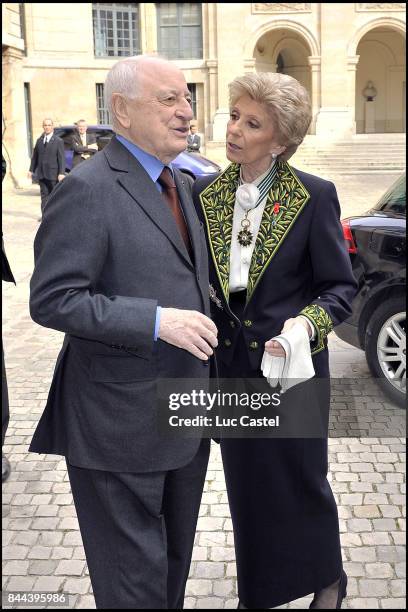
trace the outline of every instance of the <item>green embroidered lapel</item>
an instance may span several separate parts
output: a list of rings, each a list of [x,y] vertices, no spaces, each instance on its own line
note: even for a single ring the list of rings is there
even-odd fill
[[[301,211],[311,196],[296,176],[287,162],[278,162],[278,170],[276,178],[268,195],[250,266],[247,291],[247,304],[251,298],[263,274],[289,232]],[[274,214],[275,203],[279,203],[279,212]]]
[[[247,303],[251,298],[255,289],[267,267],[288,234],[296,219],[311,196],[286,162],[278,162],[278,170],[276,178],[268,195],[250,266],[247,293]],[[230,256],[235,196],[239,181],[239,165],[232,163],[199,195],[206,222],[208,233],[210,249],[219,281],[227,303],[229,299]],[[274,215],[274,208],[277,201],[281,206],[278,214]]]
[[[227,303],[229,299],[229,288],[230,258],[233,216],[235,201],[235,195],[239,181],[239,165],[232,163],[199,195],[207,226],[210,248],[217,274]]]

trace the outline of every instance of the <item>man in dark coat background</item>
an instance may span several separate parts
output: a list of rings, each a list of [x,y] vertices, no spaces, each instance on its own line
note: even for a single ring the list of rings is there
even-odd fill
[[[41,210],[43,214],[49,196],[58,182],[62,180],[65,176],[65,164],[64,145],[63,140],[55,135],[53,121],[50,119],[44,119],[43,124],[43,133],[37,140],[34,149],[28,174],[30,180],[35,172],[40,186],[41,204]]]
[[[77,129],[75,130],[71,140],[71,148],[73,151],[73,167],[77,166],[80,163],[88,159],[98,151],[98,147],[95,135],[87,133],[87,124],[85,120],[81,119],[76,123]]]
[[[194,152],[199,153],[200,151],[201,141],[200,137],[197,133],[197,127],[195,124],[191,124],[190,127],[190,133],[187,138],[187,151],[190,152]]]
[[[161,379],[197,379],[208,382],[208,359],[217,343],[217,329],[210,319],[208,261],[205,237],[192,204],[190,184],[183,174],[171,166],[171,161],[185,148],[191,114],[190,96],[183,73],[171,63],[156,57],[139,57],[120,60],[108,74],[104,88],[116,135],[103,150],[75,169],[53,192],[35,241],[35,268],[31,282],[30,306],[32,318],[40,324],[66,333],[65,340],[58,359],[46,407],[30,445],[31,452],[59,454],[65,457],[97,607],[116,609],[182,609],[209,454],[209,440],[198,437],[179,439],[158,432],[157,382]]]

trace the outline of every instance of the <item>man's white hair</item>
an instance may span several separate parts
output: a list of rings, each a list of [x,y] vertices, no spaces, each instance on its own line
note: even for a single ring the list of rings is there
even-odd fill
[[[105,80],[104,91],[105,104],[108,109],[114,128],[116,120],[112,107],[112,94],[119,93],[131,99],[137,98],[141,94],[140,77],[140,68],[147,63],[157,62],[164,63],[166,60],[157,55],[150,55],[146,54],[126,58],[119,61],[111,68]]]

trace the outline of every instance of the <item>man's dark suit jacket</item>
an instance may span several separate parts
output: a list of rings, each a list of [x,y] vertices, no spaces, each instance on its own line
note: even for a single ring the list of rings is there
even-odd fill
[[[266,203],[250,266],[246,305],[242,321],[236,318],[229,305],[229,287],[230,253],[235,195],[239,179],[239,165],[233,163],[220,175],[198,179],[194,185],[193,194],[198,215],[207,228],[208,247],[211,254],[210,276],[213,319],[219,330],[217,358],[228,366],[232,361],[235,347],[242,333],[253,370],[260,368],[265,342],[280,334],[285,320],[302,314],[311,320],[316,330],[316,337],[311,346],[316,375],[325,377],[329,375],[328,365],[327,336],[331,329],[349,316],[357,285],[352,270],[340,222],[340,207],[334,185],[328,181],[295,169],[285,162],[278,162],[278,172]]]
[[[54,135],[52,137],[45,147],[44,144],[44,140],[45,134],[42,134],[37,140],[33,153],[30,166],[30,172],[36,173],[38,180],[44,179],[53,181],[57,181],[58,175],[65,174],[65,165],[64,144],[62,139]]]
[[[189,185],[182,173],[175,170],[175,180],[189,231],[194,254],[193,266],[172,214],[147,173],[139,163],[117,139],[113,138],[107,146],[85,164],[81,164],[57,186],[50,197],[35,242],[35,269],[32,277],[30,306],[32,318],[41,325],[65,332],[65,342],[58,359],[47,404],[31,443],[30,451],[65,455],[70,463],[79,467],[122,472],[145,472],[175,469],[189,463],[198,449],[200,439],[176,439],[157,433],[156,383],[161,378],[186,378],[208,379],[208,366],[187,352],[160,340],[153,341],[157,306],[194,310],[209,314],[208,280],[208,260],[204,232],[193,207]]]
[[[85,161],[82,155],[83,153],[91,155],[94,155],[97,151],[93,149],[89,149],[88,146],[91,144],[96,144],[96,136],[93,134],[89,134],[86,131],[86,140],[87,146],[84,148],[79,132],[75,129],[71,142],[71,148],[73,151],[73,167],[74,167],[83,161]]]

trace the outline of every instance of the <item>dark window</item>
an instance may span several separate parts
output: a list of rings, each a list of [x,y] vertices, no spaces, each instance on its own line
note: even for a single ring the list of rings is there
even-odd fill
[[[395,214],[406,215],[406,180],[405,175],[397,179],[397,180],[384,195],[380,200],[375,208],[385,212],[392,212]]]
[[[158,51],[169,59],[187,59],[202,58],[203,54],[202,31],[202,7],[201,3],[157,3],[158,45]]]
[[[141,53],[140,34],[139,4],[121,3],[106,4],[102,3],[93,3],[93,17],[94,49],[95,57],[107,57],[111,56],[116,57],[137,55]]]
[[[26,35],[25,9],[24,4],[25,3],[19,3],[19,8],[20,26],[21,38],[23,39],[24,43],[24,55],[27,56]]]
[[[96,83],[96,88],[97,113],[97,120],[99,124],[110,124],[110,118],[108,109],[106,106],[104,96],[104,84],[100,83]]]
[[[191,94],[191,105],[193,113],[195,120],[197,117],[197,97],[196,84],[194,83],[187,83],[188,88]]]
[[[27,140],[27,144],[29,156],[31,157],[33,152],[33,142],[32,125],[31,108],[30,87],[30,83],[24,83],[24,89],[25,111],[26,120]]]

